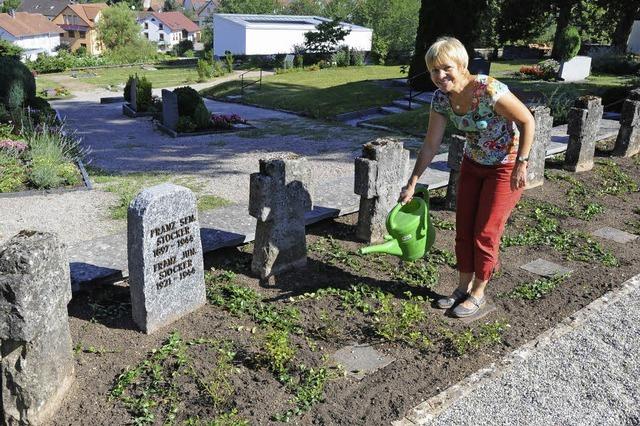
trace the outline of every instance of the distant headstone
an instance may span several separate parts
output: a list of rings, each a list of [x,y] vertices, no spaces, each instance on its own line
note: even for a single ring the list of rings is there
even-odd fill
[[[68,257],[64,246],[55,235],[30,231],[22,231],[0,247],[0,424],[13,425],[28,425],[45,423],[52,414],[56,411],[74,379],[74,362],[68,318],[67,305],[72,298]]]
[[[310,187],[311,171],[306,159],[293,155],[268,160],[260,159],[259,173],[250,174],[250,193],[249,214],[257,219],[253,257],[251,266],[254,273],[264,278],[296,268],[305,266],[307,261],[307,253],[305,229],[305,212],[312,209],[312,193]]]
[[[449,147],[447,163],[450,169],[449,181],[445,198],[445,208],[452,210],[456,210],[457,198],[457,190],[461,164],[463,157],[464,146],[466,138],[462,136],[453,134],[449,140]]]
[[[591,63],[592,58],[588,56],[576,56],[568,61],[562,63],[558,72],[560,79],[566,82],[579,81],[586,79],[590,75]]]
[[[189,189],[171,184],[163,184],[142,190],[130,204],[128,211],[128,264],[133,320],[146,333],[151,333],[197,309],[206,303],[203,262],[203,256],[195,195]]]
[[[130,105],[133,110],[133,111],[137,111],[137,78],[133,78],[130,87]]]
[[[162,89],[162,109],[163,125],[168,128],[175,131],[177,130],[177,125],[179,116],[178,107],[178,100],[177,96],[172,90]]]
[[[619,156],[629,157],[640,153],[640,89],[636,89],[630,92],[629,96],[624,102],[622,108],[620,122],[620,128],[612,154]]]
[[[386,232],[386,218],[389,212],[397,203],[400,189],[406,182],[408,178],[409,158],[409,151],[404,149],[402,142],[393,139],[381,138],[364,145],[362,149],[362,157],[355,158],[355,171],[354,192],[361,196],[356,236],[364,241],[371,242],[382,240]]]
[[[553,119],[549,107],[539,106],[531,107],[531,111],[535,121],[535,130],[533,142],[529,154],[529,160],[527,166],[527,181],[525,189],[528,189],[543,185],[544,181],[544,176],[546,149],[551,140],[551,130],[553,126]]]
[[[295,55],[291,54],[289,54],[285,56],[283,64],[285,69],[293,68]]]
[[[471,74],[480,74],[489,75],[491,66],[491,62],[481,57],[473,58],[469,59],[468,69]]]
[[[582,96],[576,100],[568,115],[568,125],[567,132],[569,135],[569,140],[565,156],[565,168],[571,171],[579,172],[591,170],[593,167],[596,138],[598,130],[603,113],[603,107],[601,102],[601,98],[593,96]]]

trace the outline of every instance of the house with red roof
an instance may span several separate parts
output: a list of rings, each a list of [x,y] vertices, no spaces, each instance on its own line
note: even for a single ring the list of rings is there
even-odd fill
[[[81,47],[86,48],[88,54],[95,55],[101,53],[103,44],[99,43],[96,25],[101,17],[101,12],[109,6],[105,3],[89,3],[85,4],[71,4],[66,6],[52,21],[64,30],[61,42],[69,45],[72,52]]]
[[[139,15],[138,22],[142,27],[141,31],[143,36],[149,40],[157,42],[159,50],[165,51],[170,50],[182,40],[190,40],[195,43],[199,39],[200,31],[199,26],[180,12],[152,12],[150,13],[144,13]]]
[[[51,22],[43,15],[24,12],[13,12],[9,13],[0,13],[0,38],[4,39],[22,48],[23,50],[23,58],[28,59],[35,59],[39,53],[55,54],[54,53],[61,42],[61,28]]]

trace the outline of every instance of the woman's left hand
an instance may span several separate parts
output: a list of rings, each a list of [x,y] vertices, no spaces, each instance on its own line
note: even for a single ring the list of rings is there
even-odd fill
[[[517,162],[512,172],[510,185],[513,192],[521,188],[524,188],[526,184],[527,164],[526,162]]]

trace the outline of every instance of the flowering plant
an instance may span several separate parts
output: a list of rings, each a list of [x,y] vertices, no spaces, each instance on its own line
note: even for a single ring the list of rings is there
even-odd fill
[[[240,123],[242,124],[246,124],[246,120],[240,117],[239,115],[235,114],[226,115],[222,114],[212,114],[211,117],[212,127],[218,129],[230,129],[234,126],[232,125]]]
[[[3,140],[0,140],[0,149],[13,150],[17,151],[18,152],[22,152],[26,150],[27,149],[27,145],[25,142],[21,141],[16,141],[12,140],[7,139]]]

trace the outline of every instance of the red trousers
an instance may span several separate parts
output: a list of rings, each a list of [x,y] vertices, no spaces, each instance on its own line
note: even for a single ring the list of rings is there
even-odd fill
[[[500,241],[508,217],[522,195],[523,189],[512,191],[510,187],[511,174],[515,165],[514,163],[494,166],[487,166],[479,164],[465,157],[462,162],[458,184],[456,218],[456,254],[459,272],[474,273],[476,278],[482,280],[489,280],[498,261],[498,254]]]

